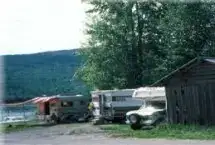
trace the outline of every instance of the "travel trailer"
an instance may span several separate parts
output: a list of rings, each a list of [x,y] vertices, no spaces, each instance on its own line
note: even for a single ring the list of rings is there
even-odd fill
[[[135,130],[138,129],[142,128],[144,126],[153,126],[158,124],[165,120],[166,114],[166,101],[165,88],[163,87],[146,87],[142,88],[139,88],[135,90],[133,94],[133,98],[144,100],[144,105],[142,106],[137,110],[130,111],[126,113],[126,123],[129,124],[130,124],[131,128]]]
[[[88,113],[87,104],[88,106],[89,100],[88,98],[81,95],[69,96],[64,96],[56,95],[58,96],[42,97],[38,97],[33,100],[33,102],[37,104],[37,109],[38,107],[37,114],[38,119],[46,121],[51,121],[59,123],[59,122],[72,121],[78,121],[78,119],[82,117],[86,114]]]
[[[132,98],[132,95],[135,89],[125,89],[121,90],[103,90],[95,91],[91,92],[92,101],[94,105],[94,110],[93,114],[96,120],[97,119],[103,118],[104,120],[111,121],[121,121],[125,120],[125,116],[127,112],[131,110],[138,109],[143,103],[142,101],[136,100]]]

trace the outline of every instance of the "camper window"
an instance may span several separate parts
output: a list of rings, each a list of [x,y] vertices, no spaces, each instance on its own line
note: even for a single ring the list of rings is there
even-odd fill
[[[56,103],[52,103],[51,102],[50,107],[55,107],[56,105]]]
[[[112,99],[112,101],[126,101],[126,98],[122,96],[113,96]]]
[[[92,102],[99,102],[99,97],[94,97],[93,99],[92,97]]]
[[[70,102],[62,102],[61,105],[63,107],[72,107],[73,106],[73,102],[72,101]]]
[[[112,98],[112,101],[116,101],[116,97],[114,95]]]

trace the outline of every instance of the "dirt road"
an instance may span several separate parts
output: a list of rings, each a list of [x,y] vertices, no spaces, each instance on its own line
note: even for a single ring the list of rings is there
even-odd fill
[[[10,133],[2,135],[1,134],[1,138],[0,142],[6,145],[140,145],[144,144],[149,145],[204,145],[215,145],[215,141],[211,141],[181,140],[176,140],[154,139],[130,139],[112,138],[107,135],[101,130],[98,127],[92,126],[88,124],[67,124],[65,125],[60,125],[48,127],[41,127],[33,128],[22,131]]]

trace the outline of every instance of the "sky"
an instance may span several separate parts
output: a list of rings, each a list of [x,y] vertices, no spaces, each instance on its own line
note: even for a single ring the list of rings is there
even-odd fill
[[[24,54],[40,52],[45,51],[49,51],[67,49],[79,48],[84,39],[83,31],[85,16],[84,7],[80,0],[0,0],[0,55],[11,54]]]

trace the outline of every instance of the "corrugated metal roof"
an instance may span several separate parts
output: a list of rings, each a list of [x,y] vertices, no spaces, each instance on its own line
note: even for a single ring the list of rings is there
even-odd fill
[[[175,70],[170,73],[162,78],[151,85],[152,86],[160,86],[164,82],[170,78],[175,74],[178,72],[179,72],[185,68],[192,66],[194,64],[199,63],[203,61],[204,61],[215,64],[215,57],[197,57],[195,58],[182,66]]]
[[[215,64],[215,58],[210,58],[206,59],[203,59],[208,62],[213,63]]]
[[[195,58],[193,59],[187,63],[183,65],[177,69],[173,71],[159,80],[152,84],[151,86],[159,86],[163,83],[162,82],[168,79],[174,75],[174,74],[178,72],[184,68],[193,64],[197,62],[198,60],[198,58]]]

